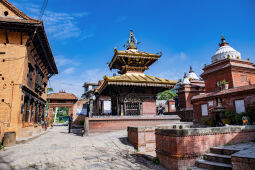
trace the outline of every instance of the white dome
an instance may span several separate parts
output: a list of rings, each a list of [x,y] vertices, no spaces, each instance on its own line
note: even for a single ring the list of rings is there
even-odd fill
[[[227,58],[234,59],[241,59],[241,53],[237,51],[230,46],[225,41],[224,36],[222,39],[222,44],[221,42],[220,47],[212,57],[212,59],[211,57],[212,63],[213,63],[217,61],[222,60]]]
[[[185,79],[184,77],[182,84],[190,84],[190,82],[187,76]]]
[[[190,72],[188,75],[188,79],[191,80],[189,79],[194,80],[199,80],[198,76],[193,72]]]

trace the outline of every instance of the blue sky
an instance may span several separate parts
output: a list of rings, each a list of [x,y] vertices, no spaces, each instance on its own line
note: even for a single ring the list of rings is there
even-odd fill
[[[145,0],[131,0],[127,1],[113,0],[49,0],[49,2],[43,18],[49,41],[59,69],[59,74],[50,79],[50,85],[55,91],[64,90],[76,94],[79,98],[83,91],[82,86],[85,81],[90,81],[95,82],[103,78],[104,75],[111,76],[117,71],[110,71],[106,64],[112,59],[114,46],[119,50],[123,50],[123,46],[126,42],[128,38],[130,29],[134,30],[136,38],[140,43],[138,49],[142,51],[156,53],[162,50],[163,56],[144,73],[173,80],[176,80],[183,77],[184,72],[188,72],[190,64],[198,75],[201,75],[204,64],[211,64],[211,56],[216,52],[222,33],[233,48],[241,52],[243,60],[249,58],[255,63],[255,0]],[[10,0],[15,6],[33,18],[38,18],[43,0]]]

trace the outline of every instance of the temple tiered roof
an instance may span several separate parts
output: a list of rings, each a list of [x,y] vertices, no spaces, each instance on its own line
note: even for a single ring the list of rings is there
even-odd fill
[[[99,93],[108,85],[121,85],[134,86],[153,87],[160,87],[173,88],[176,83],[176,81],[169,80],[152,76],[147,75],[139,73],[125,73],[127,74],[117,75],[119,76],[109,77],[105,76],[104,79],[103,83],[99,85],[100,86],[96,89]]]
[[[147,75],[143,73],[151,65],[161,57],[162,53],[155,54],[139,51],[138,52],[137,47],[138,43],[131,29],[130,36],[128,42],[124,47],[128,49],[121,51],[114,49],[114,55],[109,65],[109,69],[118,69],[120,74],[116,76],[110,77],[105,76],[103,81],[98,84],[100,85],[96,88],[96,92],[100,93],[109,85],[131,86],[154,87],[173,88],[176,83],[176,81],[169,80],[152,76]]]

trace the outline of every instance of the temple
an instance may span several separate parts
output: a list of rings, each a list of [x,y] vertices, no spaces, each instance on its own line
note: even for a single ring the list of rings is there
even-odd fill
[[[246,112],[251,104],[255,103],[254,87],[255,89],[255,69],[254,65],[249,58],[246,60],[242,59],[241,53],[232,48],[222,35],[221,42],[219,48],[216,52],[211,58],[212,63],[208,65],[203,68],[204,71],[201,75],[204,81],[205,85],[204,93],[192,97],[191,101],[194,109],[194,122],[200,122],[201,118],[206,118],[211,117],[214,121],[217,114],[223,120],[225,111],[232,110],[239,114]],[[254,115],[252,115],[251,119],[254,119]]]
[[[137,46],[139,43],[136,39],[132,30],[131,29],[127,45],[123,45],[128,49],[121,51],[114,49],[114,55],[109,65],[109,69],[118,69],[120,75],[109,77],[105,76],[103,82],[102,80],[96,90],[97,97],[96,102],[96,109],[95,114],[102,115],[102,108],[104,100],[100,100],[103,98],[110,97],[111,101],[111,115],[157,115],[156,104],[156,94],[165,90],[173,88],[176,83],[175,81],[169,80],[148,75],[143,73],[155,62],[161,57],[161,53],[154,54],[140,51],[139,52]]]

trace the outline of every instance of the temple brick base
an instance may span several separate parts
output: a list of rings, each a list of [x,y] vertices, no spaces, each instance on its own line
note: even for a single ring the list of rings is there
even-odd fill
[[[129,126],[148,126],[164,124],[171,123],[176,123],[180,121],[179,117],[175,115],[170,115],[168,116],[110,116],[112,117],[106,116],[102,116],[89,118],[89,129],[90,133],[101,132],[105,132],[128,129],[126,128]]]
[[[161,128],[162,129],[178,129],[189,128],[194,124],[191,122],[178,122],[176,123],[170,123],[161,125],[151,126],[142,126],[128,127],[127,132],[128,130],[128,139],[131,144],[140,152],[145,152],[143,153],[150,152],[154,152],[155,154],[156,144],[155,133],[155,129]]]
[[[227,126],[225,127],[199,128],[181,129],[156,129],[156,152],[161,164],[167,169],[186,169],[194,164],[196,159],[200,157],[206,153],[212,147],[220,145],[224,145],[228,143],[234,144],[239,143],[244,141],[246,142],[251,141],[255,139],[255,126]]]

